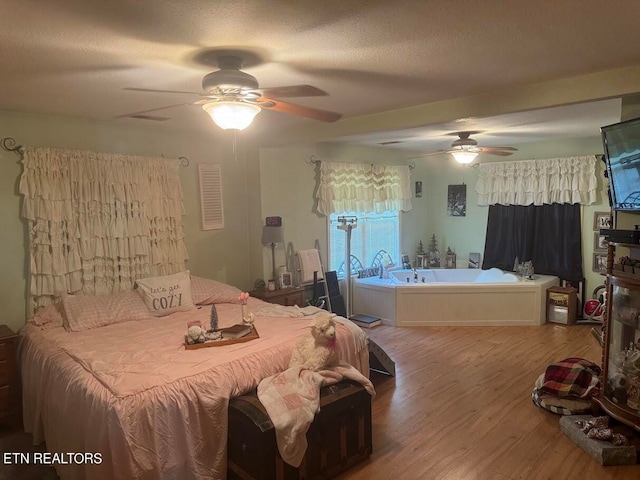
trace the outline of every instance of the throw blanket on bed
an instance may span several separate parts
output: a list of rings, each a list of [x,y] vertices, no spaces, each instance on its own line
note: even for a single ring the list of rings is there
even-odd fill
[[[544,375],[544,380],[540,389],[543,393],[559,397],[585,398],[592,394],[594,389],[598,387],[600,370],[599,366],[585,359],[572,357],[548,366]]]
[[[285,462],[295,467],[300,465],[307,449],[306,434],[316,414],[319,410],[320,394],[320,388],[325,385],[332,385],[344,379],[350,379],[361,383],[372,397],[375,397],[375,391],[371,381],[349,364],[342,362],[337,366],[331,369],[317,372],[299,366],[293,367],[264,379],[260,383],[257,390],[258,398],[264,406],[274,426],[278,448],[281,456]]]
[[[265,304],[255,310],[255,315],[275,317],[287,317],[300,318],[308,316],[312,316],[327,311],[313,306],[301,307],[296,305],[292,306],[285,306],[277,304]]]

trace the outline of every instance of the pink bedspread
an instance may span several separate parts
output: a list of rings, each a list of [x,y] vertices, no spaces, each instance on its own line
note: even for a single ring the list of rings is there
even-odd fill
[[[20,331],[19,353],[23,388],[24,425],[27,432],[33,433],[35,444],[45,440],[49,452],[100,452],[104,461],[98,465],[57,465],[57,471],[62,480],[163,479],[226,479],[227,406],[230,398],[253,390],[262,379],[286,369],[292,349],[298,337],[308,333],[309,318],[279,318],[258,316],[254,322],[261,338],[246,343],[186,351],[182,342],[187,320],[200,319],[206,326],[211,308],[204,305],[200,310],[111,325],[81,332],[68,333],[60,326],[39,327],[29,324]],[[340,357],[368,376],[368,356],[365,333],[338,323],[337,330]],[[237,323],[240,318],[240,305],[220,303],[217,307],[221,327]],[[251,298],[249,306],[254,311],[264,303]]]

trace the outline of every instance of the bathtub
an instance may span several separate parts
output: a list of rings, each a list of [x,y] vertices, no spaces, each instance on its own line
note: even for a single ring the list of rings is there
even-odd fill
[[[549,287],[560,285],[558,277],[545,275],[535,275],[533,280],[524,280],[511,273],[496,269],[483,270],[477,269],[426,269],[422,270],[396,270],[388,272],[388,278],[380,279],[375,277],[352,280],[352,313],[377,316],[386,324],[396,326],[454,326],[471,325],[484,326],[507,325],[540,325],[546,322],[546,292]]]
[[[444,269],[404,270],[389,271],[389,278],[393,284],[420,284],[427,283],[431,284],[436,283],[453,283],[457,284],[468,283],[514,283],[518,282],[518,277],[511,273],[496,268],[486,270],[474,269]]]

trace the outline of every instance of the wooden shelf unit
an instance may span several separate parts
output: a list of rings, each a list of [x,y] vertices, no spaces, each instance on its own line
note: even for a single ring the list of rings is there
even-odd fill
[[[640,276],[614,268],[616,247],[628,248],[630,258],[640,258],[640,245],[611,242],[608,247],[607,268],[607,308],[604,326],[601,385],[600,394],[593,399],[605,412],[614,418],[640,431],[640,372],[628,368],[620,364],[619,359],[632,342],[640,352]],[[627,388],[618,385],[626,382]],[[636,364],[640,367],[640,361]]]

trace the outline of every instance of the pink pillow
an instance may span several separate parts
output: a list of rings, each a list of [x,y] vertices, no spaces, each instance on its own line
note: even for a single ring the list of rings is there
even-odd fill
[[[67,330],[76,332],[131,320],[137,320],[149,318],[149,313],[143,301],[135,291],[127,291],[113,294],[101,295],[86,295],[68,296],[63,299],[65,313],[64,326]]]
[[[198,305],[206,305],[224,303],[239,303],[239,295],[242,293],[241,290],[234,286],[213,280],[195,276],[191,276],[191,290],[193,302]]]

